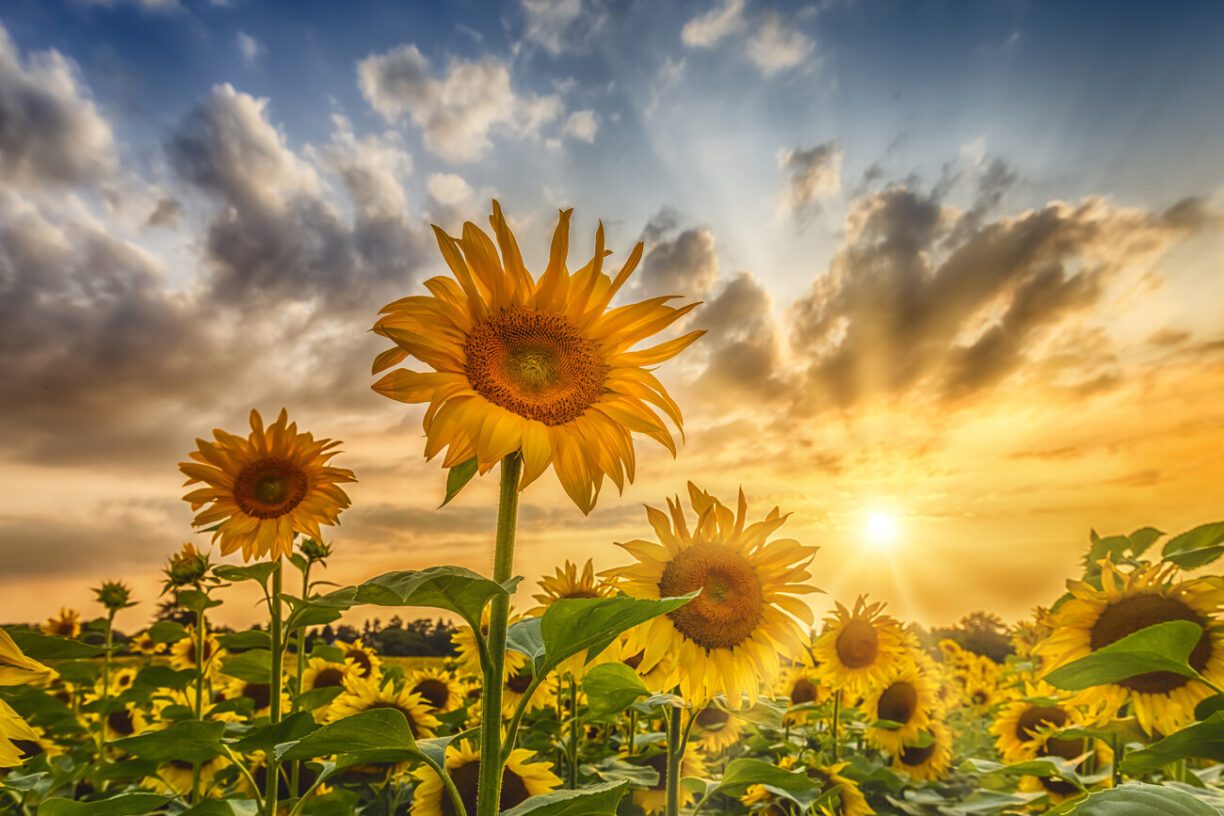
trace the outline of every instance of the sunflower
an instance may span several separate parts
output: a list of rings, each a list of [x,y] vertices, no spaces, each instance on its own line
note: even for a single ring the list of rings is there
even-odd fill
[[[131,667],[124,667],[116,670],[110,677],[110,690],[112,695],[116,695],[131,688],[138,674],[138,669]]]
[[[696,304],[677,308],[667,304],[676,296],[664,296],[607,310],[609,303],[632,274],[643,252],[640,242],[613,279],[602,271],[605,254],[602,223],[597,230],[593,259],[572,275],[567,268],[570,211],[561,211],[548,265],[537,281],[529,274],[497,201],[490,220],[498,245],[473,223],[467,223],[457,241],[435,226],[438,245],[455,278],[435,277],[425,282],[429,295],[406,297],[385,306],[373,330],[396,344],[374,360],[375,375],[413,356],[434,371],[392,370],[373,385],[375,391],[404,403],[430,403],[424,417],[427,459],[446,449],[443,466],[449,468],[474,458],[482,474],[507,455],[521,450],[524,466],[519,487],[524,488],[552,465],[565,492],[585,514],[593,510],[605,475],[620,488],[634,478],[635,458],[631,432],[644,434],[676,453],[673,436],[655,407],[681,429],[681,411],[648,368],[677,355],[704,332],[695,331],[645,349],[629,350],[687,314]]]
[[[382,686],[379,678],[360,678],[351,675],[344,683],[344,692],[335,698],[327,709],[324,719],[329,723],[360,712],[376,709],[391,709],[399,711],[405,718],[414,737],[418,739],[431,738],[440,724],[421,695],[398,689],[390,684]]]
[[[784,812],[778,806],[778,797],[764,784],[755,784],[749,786],[740,798],[740,802],[752,813],[758,816],[785,816]],[[777,762],[777,766],[785,770],[791,770],[798,764],[795,756],[783,756]]]
[[[512,672],[507,673],[502,693],[502,705],[505,716],[512,716],[529,687],[533,677],[532,667],[525,662],[524,665]],[[525,710],[532,711],[551,708],[555,705],[559,688],[564,681],[560,675],[554,675],[555,682],[541,682],[533,692]],[[479,704],[473,707],[474,716],[480,717],[481,708]]]
[[[1037,754],[1035,758],[1051,757],[1072,762],[1079,766],[1092,756],[1097,769],[1108,767],[1113,761],[1113,751],[1101,741],[1078,739],[1063,740],[1052,738],[1045,749]],[[1025,775],[1020,778],[1018,789],[1023,792],[1044,794],[1047,803],[1057,804],[1083,796],[1087,792],[1071,782],[1056,776],[1044,777]],[[1109,786],[1109,775],[1102,775],[1089,788],[1100,788]]]
[[[112,741],[135,735],[143,732],[149,728],[149,724],[142,710],[133,702],[126,702],[120,707],[113,708],[105,717],[105,733],[107,741]],[[83,701],[88,704],[101,699],[95,695],[87,695]],[[100,718],[100,714],[91,714],[86,717],[92,722],[96,723]]]
[[[155,776],[146,778],[143,782],[143,786],[163,794],[174,796],[185,796],[191,792],[195,781],[195,766],[190,762],[183,760],[172,760],[159,765]],[[212,787],[216,774],[229,764],[229,760],[221,755],[200,764],[198,781],[200,790],[206,795]]]
[[[167,647],[165,643],[156,642],[149,633],[146,631],[136,635],[131,639],[130,644],[131,649],[137,653],[151,656],[165,652]]]
[[[40,757],[50,758],[64,754],[64,749],[52,739],[48,738],[44,729],[37,726],[29,726],[34,738],[30,739],[17,736],[11,737],[12,745],[22,753],[22,763],[28,763]],[[4,726],[0,725],[0,730],[4,730]]]
[[[695,716],[693,737],[706,753],[715,754],[740,741],[744,728],[743,721],[715,705],[707,705]]]
[[[323,688],[342,687],[348,678],[355,675],[360,676],[360,671],[356,662],[349,657],[341,662],[330,661],[319,657],[311,657],[308,662],[302,674],[300,694]]]
[[[451,673],[442,669],[428,667],[414,671],[408,676],[404,687],[410,693],[420,695],[425,702],[437,712],[447,712],[463,707],[466,696],[466,686]]]
[[[334,645],[342,651],[342,658],[346,661],[352,661],[356,667],[356,673],[363,678],[379,677],[381,673],[381,660],[375,650],[365,645],[360,637],[351,642],[337,640]]]
[[[59,615],[50,617],[40,628],[43,634],[71,639],[77,637],[81,631],[80,615],[77,610],[66,607],[61,607]]]
[[[1110,561],[1103,561],[1099,589],[1084,581],[1067,582],[1073,597],[1051,614],[1052,635],[1036,647],[1035,652],[1048,658],[1048,669],[1060,667],[1152,625],[1175,620],[1192,621],[1205,629],[1189,658],[1190,665],[1211,682],[1224,685],[1224,630],[1216,616],[1224,594],[1211,578],[1175,581],[1178,569],[1175,565],[1138,566],[1126,573]],[[1140,726],[1148,733],[1172,734],[1194,721],[1195,706],[1214,692],[1206,685],[1170,672],[1150,672],[1113,684],[1086,689],[1077,696],[1077,702],[1115,711],[1129,701]]]
[[[25,655],[5,629],[0,628],[0,686],[21,685],[39,683],[52,677],[52,669]]]
[[[632,789],[632,800],[642,809],[647,816],[664,813],[666,809],[666,796],[667,753],[665,745],[660,743],[655,752],[646,756],[643,764],[653,769],[658,775],[657,781],[647,789]],[[702,778],[708,775],[707,763],[700,746],[690,744],[686,749],[681,761],[681,778]],[[686,808],[693,800],[695,793],[682,783],[679,787],[679,803],[681,808]]]
[[[207,674],[215,673],[220,663],[219,658],[223,653],[216,637],[210,633],[206,634],[203,641],[202,655],[197,655],[196,640],[193,626],[186,626],[187,636],[177,641],[171,645],[169,654],[171,666],[176,669],[198,669],[202,663]]]
[[[808,769],[808,775],[822,783],[822,790],[836,788],[839,793],[839,799],[833,803],[822,805],[819,812],[823,816],[872,816],[875,812],[868,803],[858,784],[840,773],[850,764],[844,762],[831,765],[825,765]]]
[[[674,656],[681,694],[697,705],[725,692],[729,708],[740,709],[745,691],[754,701],[762,685],[771,688],[781,670],[779,655],[801,651],[806,637],[795,617],[810,624],[813,618],[806,603],[794,596],[814,592],[807,567],[816,550],[791,539],[767,540],[787,519],[776,507],[761,521],[746,525],[747,502],[741,489],[736,512],[689,482],[689,496],[698,520],[690,532],[679,498],[667,501],[671,516],[649,506],[646,513],[660,543],[638,540],[621,544],[638,562],[610,572],[620,580],[618,587],[631,596],[645,598],[677,597],[700,589],[702,594],[678,609],[629,632],[628,653],[644,652],[638,672],[650,672],[670,653]]]
[[[511,751],[502,776],[500,810],[505,811],[517,806],[531,797],[549,793],[561,785],[561,780],[546,762],[532,760],[534,752],[520,747]],[[480,751],[466,740],[447,746],[445,758],[445,767],[456,787],[466,811],[470,814],[476,814],[476,801],[481,759]],[[432,768],[423,765],[413,772],[419,782],[415,790],[410,816],[455,816],[453,805],[443,787],[442,780]]]
[[[451,636],[452,644],[457,654],[456,659],[458,670],[462,675],[472,677],[482,677],[482,670],[480,659],[480,652],[473,630],[468,626],[460,626]],[[520,652],[508,650],[505,659],[505,671],[508,676],[519,674],[528,662],[528,657]],[[488,633],[490,607],[486,606],[482,612],[481,627],[483,635]],[[512,625],[522,619],[521,615],[516,613],[511,608],[507,625]]]
[[[860,692],[884,682],[892,672],[912,661],[914,646],[898,621],[883,613],[884,604],[880,602],[868,604],[865,596],[859,596],[852,611],[838,603],[833,615],[825,619],[825,629],[812,645],[812,655],[825,682],[832,687]]]
[[[901,750],[893,756],[893,769],[899,771],[905,771],[913,780],[934,781],[943,777],[951,766],[952,758],[952,734],[942,722],[934,719],[912,744],[903,746]]]
[[[21,765],[29,755],[21,743],[38,743],[41,735],[1,698],[0,700],[0,768],[15,767]]]
[[[616,589],[607,582],[596,578],[592,560],[588,558],[580,574],[577,565],[567,559],[562,567],[555,567],[555,575],[543,577],[539,583],[542,592],[532,597],[540,604],[527,613],[531,616],[542,616],[548,607],[559,600],[605,598],[615,596]],[[581,677],[593,666],[618,660],[619,650],[614,642],[598,655],[589,657],[585,651],[568,658],[556,670],[560,676],[571,675]]]
[[[831,698],[831,690],[823,684],[817,671],[812,667],[801,664],[795,664],[784,670],[775,689],[775,696],[786,701],[789,708],[822,703]],[[785,714],[786,723],[804,722],[812,714],[811,710]]]
[[[931,679],[911,663],[900,667],[884,682],[869,689],[864,696],[863,712],[869,723],[864,736],[872,743],[890,753],[899,753],[907,743],[912,743],[929,723],[937,702],[937,691]],[[900,725],[896,728],[879,727],[869,724],[880,720],[886,720]]]
[[[226,676],[221,684],[220,691],[222,697],[226,700],[232,701],[247,700],[251,702],[250,718],[258,718],[269,714],[272,700],[271,684],[267,682],[258,682]],[[282,691],[282,710],[288,710],[288,698]]]
[[[1052,744],[1054,751],[1060,755],[1067,752],[1062,744],[1068,742],[1053,735],[1061,729],[1085,724],[1095,718],[1085,716],[1082,709],[1059,700],[1060,692],[1044,683],[1026,686],[1024,695],[1002,705],[989,729],[995,737],[996,748],[1006,763],[1017,763],[1032,759],[1047,750],[1047,744]]]
[[[251,433],[245,438],[214,429],[215,442],[197,439],[197,449],[188,455],[195,461],[180,463],[179,468],[188,478],[184,485],[205,484],[183,496],[195,511],[210,505],[195,516],[193,525],[213,529],[213,541],[220,539],[222,556],[241,550],[245,561],[267,555],[274,559],[292,554],[293,536],[298,533],[321,540],[320,524],[337,524],[339,513],[350,505],[349,496],[337,485],[355,481],[352,471],[328,465],[338,443],[328,439],[315,440],[311,433],[298,433],[296,423],[290,423],[283,408],[275,423],[265,429],[258,411],[251,411]]]

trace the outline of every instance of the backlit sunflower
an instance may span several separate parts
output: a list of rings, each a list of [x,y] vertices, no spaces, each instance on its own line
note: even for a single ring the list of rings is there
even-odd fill
[[[440,724],[439,720],[434,716],[430,707],[419,694],[410,693],[391,684],[380,685],[380,678],[360,678],[353,676],[347,679],[344,685],[345,691],[335,698],[326,711],[324,721],[333,722],[360,712],[376,709],[394,709],[403,714],[414,737],[418,739],[431,738]]]
[[[831,698],[831,690],[823,684],[817,671],[812,667],[801,664],[795,664],[784,670],[775,689],[775,695],[785,701],[790,708],[823,703]],[[786,720],[791,723],[804,721],[814,712],[808,711],[786,714]]]
[[[1043,683],[1026,687],[1024,695],[1002,705],[989,729],[994,736],[996,748],[1006,763],[1017,763],[1032,759],[1046,751],[1047,743],[1054,743],[1054,753],[1067,753],[1061,744],[1069,741],[1059,739],[1053,735],[1060,729],[1085,724],[1086,717],[1080,708],[1059,700],[1063,693]]]
[[[189,668],[196,669],[203,664],[207,673],[215,673],[220,664],[220,657],[222,653],[217,638],[210,633],[206,634],[203,641],[202,654],[197,655],[196,640],[193,626],[186,626],[187,636],[177,641],[171,645],[169,654],[171,667],[181,670]]]
[[[937,691],[932,681],[912,663],[899,668],[880,685],[871,687],[865,694],[862,710],[868,722],[865,737],[873,744],[890,753],[898,753],[907,743],[912,743],[929,723],[937,702]],[[882,719],[899,725],[895,728],[873,725]]]
[[[342,662],[336,662],[317,657],[311,657],[307,663],[302,675],[301,694],[322,688],[342,687],[345,681],[351,676],[360,676],[360,672],[356,662],[351,659],[346,659]]]
[[[697,705],[725,692],[729,708],[739,710],[746,692],[751,706],[763,685],[771,688],[781,670],[779,654],[796,654],[804,648],[805,634],[795,617],[810,625],[813,619],[808,605],[796,596],[818,591],[806,582],[812,577],[806,569],[817,549],[790,539],[767,540],[787,519],[776,507],[762,521],[746,524],[747,502],[741,489],[736,512],[690,483],[689,496],[697,518],[691,533],[679,498],[668,500],[670,516],[649,506],[646,511],[659,543],[637,539],[620,545],[638,560],[635,564],[610,571],[621,580],[617,587],[635,598],[675,597],[701,589],[701,594],[683,607],[630,631],[627,652],[644,652],[638,672],[649,672],[669,654],[674,655],[681,694]]]
[[[50,668],[24,654],[6,630],[0,627],[0,686],[18,685],[38,683],[50,678],[53,672]]]
[[[356,672],[360,677],[367,678],[380,676],[381,670],[381,660],[376,651],[364,644],[363,640],[359,637],[352,642],[337,640],[334,645],[342,651],[342,658],[346,661],[352,661],[356,668]]]
[[[43,634],[65,638],[76,638],[81,632],[80,614],[77,610],[66,607],[61,607],[59,615],[50,617],[40,628]]]
[[[946,774],[952,763],[952,734],[942,722],[935,720],[930,723],[928,727],[913,744],[905,746],[893,756],[893,768],[898,771],[905,771],[913,780],[932,781],[940,779]]]
[[[510,754],[502,775],[500,811],[509,810],[531,797],[551,792],[560,786],[562,780],[554,773],[547,762],[533,760],[534,752],[517,747]],[[466,740],[447,746],[445,766],[458,791],[467,814],[475,814],[481,756],[479,750]],[[413,772],[419,781],[414,793],[410,816],[456,816],[453,805],[443,786],[441,779],[433,769],[423,765]]]
[[[1034,650],[1047,658],[1050,671],[1113,643],[1126,636],[1156,624],[1177,620],[1191,621],[1203,627],[1204,633],[1189,657],[1190,665],[1215,684],[1224,684],[1224,631],[1216,615],[1224,594],[1211,578],[1175,581],[1178,570],[1173,564],[1136,567],[1125,573],[1110,561],[1103,561],[1100,590],[1083,581],[1067,582],[1073,597],[1051,614],[1053,633]],[[1168,672],[1151,672],[1113,684],[1086,689],[1075,698],[1079,702],[1091,706],[1101,705],[1114,712],[1129,700],[1140,726],[1149,733],[1171,734],[1194,721],[1195,706],[1214,692],[1202,683]]]
[[[339,442],[326,439],[316,440],[311,433],[298,433],[296,423],[290,423],[283,408],[275,422],[266,428],[257,410],[250,413],[251,433],[245,438],[214,429],[215,443],[197,438],[197,449],[188,454],[195,461],[180,463],[179,468],[188,477],[185,486],[201,483],[207,486],[190,491],[184,498],[197,513],[193,523],[197,527],[214,528],[213,541],[219,539],[223,556],[241,550],[245,560],[269,556],[274,559],[290,555],[295,533],[321,540],[320,524],[338,525],[338,516],[351,502],[339,484],[356,481],[352,471],[328,465]]]
[[[451,636],[452,644],[456,651],[456,660],[460,674],[470,677],[482,677],[479,648],[473,631],[470,626],[460,626]],[[528,664],[528,657],[520,652],[511,650],[506,652],[505,663],[505,673],[509,676],[517,674]],[[487,636],[490,616],[490,607],[486,606],[482,612],[481,626],[483,634]],[[510,626],[522,619],[522,615],[516,613],[511,609],[508,620]]]
[[[695,740],[707,754],[715,754],[737,743],[740,739],[744,729],[744,723],[738,718],[726,711],[712,704],[703,708],[696,716],[691,739]]]
[[[547,268],[537,280],[528,272],[498,203],[494,201],[491,222],[497,245],[476,225],[466,222],[459,240],[434,227],[440,250],[454,277],[436,277],[424,282],[430,294],[406,297],[385,306],[373,330],[396,344],[373,361],[375,375],[413,356],[433,371],[392,370],[372,386],[383,395],[409,404],[430,403],[424,417],[427,459],[446,449],[443,466],[449,468],[474,458],[483,474],[509,453],[523,452],[522,489],[552,466],[567,494],[585,514],[594,507],[605,475],[620,488],[634,477],[633,431],[657,440],[675,454],[674,438],[656,408],[681,428],[681,411],[648,368],[677,355],[704,332],[695,331],[645,349],[630,349],[679,320],[697,304],[673,308],[670,295],[608,309],[611,301],[635,269],[643,252],[639,242],[614,278],[603,272],[605,253],[602,223],[597,231],[593,258],[574,274],[567,269],[570,211],[561,211]]]
[[[634,762],[654,769],[658,775],[656,783],[645,789],[635,788],[631,791],[633,800],[648,816],[666,813],[666,796],[667,753],[665,744],[658,744],[654,753],[648,754],[643,762]],[[681,761],[680,774],[681,778],[704,778],[708,773],[706,760],[700,746],[690,744],[686,749]],[[687,807],[694,799],[694,792],[681,783],[679,790],[679,804],[682,809]]]
[[[428,667],[413,671],[405,682],[404,688],[410,693],[419,695],[430,707],[439,712],[449,712],[464,705],[467,690],[465,684],[460,681],[451,673],[442,669]]]
[[[577,565],[567,559],[562,567],[555,567],[555,575],[543,577],[539,583],[542,592],[533,596],[539,605],[528,612],[528,616],[542,616],[548,607],[559,600],[605,598],[614,596],[616,592],[613,586],[595,576],[592,560],[588,558],[580,574]],[[614,642],[600,654],[589,659],[585,651],[573,656],[562,662],[556,671],[560,676],[571,675],[581,677],[593,666],[618,659],[619,651]]]
[[[20,766],[29,755],[22,747],[20,743],[37,743],[41,735],[1,698],[0,701],[0,768]]]
[[[883,613],[884,602],[867,603],[865,596],[859,596],[852,611],[838,603],[833,615],[825,619],[825,629],[812,645],[812,654],[818,665],[818,670],[829,686],[859,692],[885,682],[889,674],[913,660],[911,640],[897,620]]]

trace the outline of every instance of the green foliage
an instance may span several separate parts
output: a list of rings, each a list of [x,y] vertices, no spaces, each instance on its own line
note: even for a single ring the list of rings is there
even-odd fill
[[[1199,674],[1188,664],[1190,654],[1203,635],[1203,628],[1191,621],[1168,621],[1133,633],[1047,674],[1045,680],[1055,687],[1070,690],[1078,690],[1117,682],[1141,675],[1156,672],[1169,672],[1194,679]]]

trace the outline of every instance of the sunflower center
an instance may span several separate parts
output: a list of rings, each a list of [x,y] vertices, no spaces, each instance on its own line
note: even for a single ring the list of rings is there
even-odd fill
[[[135,733],[135,722],[130,711],[125,708],[120,710],[111,712],[107,716],[107,724],[111,731],[121,736],[129,736]]]
[[[242,468],[235,481],[233,491],[235,501],[243,512],[249,516],[264,519],[278,518],[292,511],[306,496],[309,486],[306,473],[294,463],[279,457],[268,457],[250,463]]]
[[[1047,755],[1056,756],[1069,761],[1077,758],[1085,752],[1087,746],[1084,739],[1067,739],[1053,738],[1048,740],[1044,750]]]
[[[836,650],[839,658],[846,667],[853,669],[864,668],[873,664],[878,656],[879,647],[877,630],[869,621],[855,617],[844,626],[836,641]]]
[[[241,694],[242,697],[252,700],[254,709],[257,712],[269,706],[271,701],[271,694],[270,685],[266,683],[246,683],[243,688]]]
[[[467,813],[476,813],[476,804],[479,778],[480,760],[475,760],[448,770],[459,793],[460,798]],[[502,787],[499,812],[515,807],[525,801],[530,795],[522,778],[507,767],[502,774]],[[457,816],[449,796],[442,790],[440,808],[442,816]]]
[[[696,724],[704,730],[713,731],[720,730],[727,725],[730,719],[729,714],[717,708],[711,707],[707,707],[700,712],[696,718]]]
[[[600,396],[608,369],[595,344],[587,338],[563,315],[516,307],[493,314],[471,331],[465,342],[465,374],[473,389],[490,402],[523,417],[550,425],[561,425],[580,417]]]
[[[988,700],[987,693],[981,690],[975,690],[971,695],[971,700],[974,704],[979,706],[985,704]]]
[[[659,791],[664,790],[666,785],[667,761],[667,755],[665,751],[652,756],[647,760],[646,765],[650,767],[658,773],[658,780],[650,789]]]
[[[1112,602],[1104,609],[1091,629],[1090,644],[1094,652],[1129,635],[1151,626],[1170,621],[1181,620],[1191,621],[1203,627],[1205,631],[1190,655],[1189,664],[1197,670],[1203,671],[1212,657],[1212,648],[1207,619],[1181,600],[1158,593],[1144,593]],[[1140,693],[1165,694],[1187,684],[1190,679],[1170,672],[1151,672],[1120,681],[1119,685]]]
[[[1036,737],[1043,728],[1061,728],[1066,724],[1068,717],[1065,711],[1059,706],[1032,706],[1025,710],[1018,718],[1015,731],[1016,738],[1022,741],[1029,741]]]
[[[801,678],[793,685],[790,696],[790,700],[793,705],[799,705],[816,701],[818,689],[816,685],[806,678]]]
[[[514,674],[509,677],[506,684],[509,689],[518,694],[523,694],[527,690],[531,683],[533,676],[530,670],[528,669]]]
[[[922,765],[933,756],[937,745],[932,741],[931,744],[922,747],[914,746],[904,746],[899,758],[903,764],[913,767]]]
[[[359,675],[364,678],[369,677],[373,669],[373,665],[370,657],[364,650],[358,649],[350,649],[345,652],[345,657],[354,661],[358,668]]]
[[[317,688],[334,687],[342,685],[345,675],[343,671],[334,667],[328,667],[319,671],[315,676],[312,688]]]
[[[662,597],[672,597],[703,590],[699,596],[668,615],[676,629],[683,635],[705,649],[731,649],[749,639],[761,621],[765,603],[760,581],[752,564],[741,554],[728,548],[707,544],[700,544],[681,551],[665,568],[658,585]]]
[[[439,679],[428,678],[420,681],[411,689],[412,693],[418,694],[430,705],[436,709],[442,709],[446,704],[451,694],[448,685]]]
[[[879,718],[903,724],[908,723],[916,711],[918,702],[917,691],[910,682],[900,681],[892,684],[881,693],[877,706],[877,713]]]

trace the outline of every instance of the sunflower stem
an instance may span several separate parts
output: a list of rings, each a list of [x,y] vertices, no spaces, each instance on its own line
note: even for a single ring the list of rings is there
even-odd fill
[[[281,614],[281,602],[283,590],[282,563],[278,556],[272,576],[272,585],[269,601],[271,651],[271,666],[269,687],[270,697],[270,725],[274,726],[281,721],[281,693],[283,673],[284,649]],[[267,753],[267,773],[265,803],[267,816],[276,816],[279,796],[279,779],[280,763],[273,750]]]
[[[627,756],[633,756],[635,747],[637,724],[637,714],[636,710],[631,709],[629,713],[628,732],[629,737],[626,752]]]
[[[495,596],[491,603],[487,647],[489,659],[482,697],[481,750],[476,816],[497,816],[499,810],[503,768],[501,753],[502,693],[510,599],[508,594]],[[493,580],[503,584],[512,577],[514,544],[518,506],[518,490],[522,469],[522,457],[516,452],[503,457],[501,465],[499,508],[495,547]]]
[[[570,674],[569,681],[569,695],[571,719],[569,733],[569,757],[568,780],[570,789],[576,789],[578,785],[578,757],[579,725],[577,701],[577,681],[574,676]]]
[[[834,691],[834,696],[831,725],[831,749],[832,763],[835,764],[839,761],[839,732],[840,706],[842,693],[840,687]]]
[[[296,691],[292,705],[292,712],[297,711],[302,690],[302,681],[305,664],[305,655],[306,627],[301,627],[298,631],[296,639]],[[290,795],[296,797],[299,792],[301,765],[301,760],[293,760],[291,765],[290,780]],[[311,562],[307,557],[302,571],[302,599],[306,601],[309,597],[309,578]]]
[[[98,742],[99,758],[100,764],[106,764],[107,760],[106,747],[106,730],[110,714],[110,675],[112,660],[113,636],[113,622],[117,609],[108,609],[105,632],[105,648],[102,671],[102,682],[101,695],[102,701]]]
[[[206,618],[204,608],[199,608],[196,613],[194,654],[197,672],[195,693],[194,710],[196,720],[203,720],[203,697],[205,678],[205,669],[203,661],[204,643],[206,636]],[[200,766],[197,762],[193,767],[191,803],[196,804],[199,800]]]
[[[668,723],[667,758],[666,799],[666,816],[679,816],[679,789],[681,766],[685,748],[685,735],[682,731],[681,722],[681,709],[673,707],[670,712]],[[674,693],[679,693],[679,688]]]

